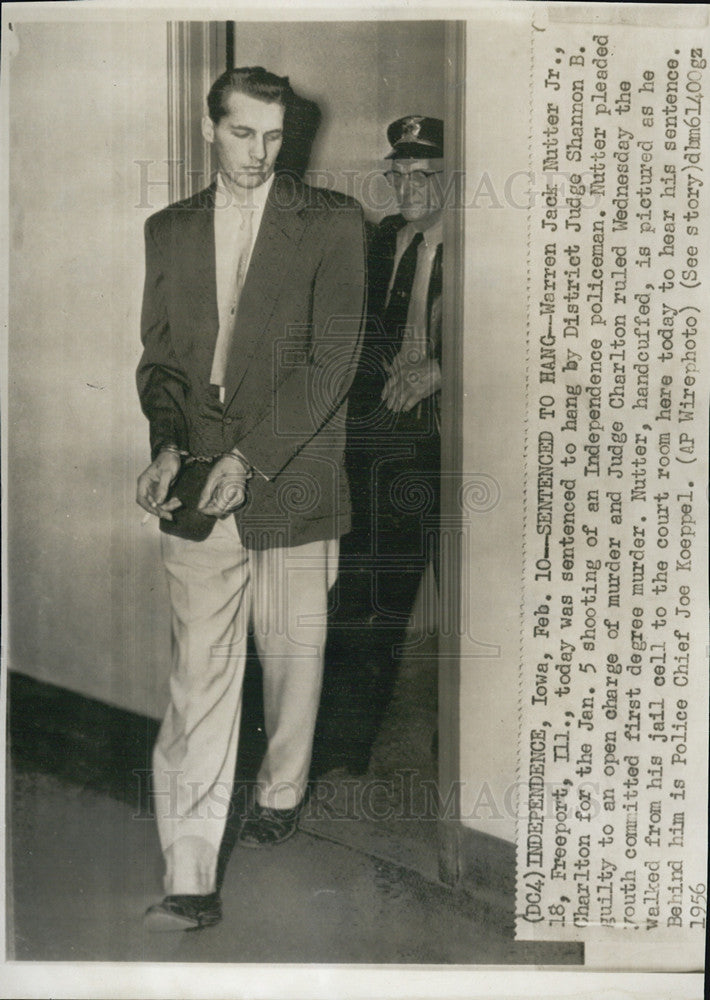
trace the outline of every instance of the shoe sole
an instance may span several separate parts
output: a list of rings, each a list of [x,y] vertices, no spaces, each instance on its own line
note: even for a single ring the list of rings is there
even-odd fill
[[[240,846],[250,849],[254,849],[258,850],[281,845],[294,836],[298,831],[298,825],[294,829],[284,836],[278,839],[265,842],[260,842],[248,840],[237,839]]]
[[[172,932],[193,930],[199,928],[199,923],[191,919],[166,912],[154,912],[145,914],[143,921],[145,929],[151,932]]]
[[[148,911],[144,916],[143,921],[144,928],[149,931],[161,933],[199,930],[219,923],[221,918],[201,922],[166,911]]]

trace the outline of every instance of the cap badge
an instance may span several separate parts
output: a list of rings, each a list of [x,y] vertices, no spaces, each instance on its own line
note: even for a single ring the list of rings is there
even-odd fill
[[[410,116],[402,122],[402,134],[400,140],[407,138],[418,138],[421,130],[421,123],[424,119],[420,116]]]

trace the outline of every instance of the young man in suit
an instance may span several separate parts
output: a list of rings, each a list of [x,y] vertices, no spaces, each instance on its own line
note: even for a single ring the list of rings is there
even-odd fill
[[[251,623],[263,670],[267,751],[258,775],[256,798],[238,837],[244,847],[278,845],[294,833],[306,785],[322,676],[328,591],[336,577],[340,535],[349,530],[350,506],[344,463],[346,396],[356,369],[360,347],[364,291],[363,221],[359,205],[345,196],[312,188],[275,169],[294,95],[287,81],[258,67],[229,70],[212,85],[202,134],[215,150],[219,173],[211,187],[150,217],[146,224],[146,276],[142,321],[143,354],[137,376],[141,405],[150,423],[152,463],[138,479],[137,502],[160,519],[162,552],[172,609],[173,655],[169,706],[153,753],[154,801],[165,865],[165,899],[147,909],[145,925],[153,930],[192,929],[216,923],[222,917],[215,867],[227,817],[236,759],[248,627]]]
[[[444,131],[441,119],[410,115],[393,122],[386,131],[391,148],[386,173],[398,203],[399,213],[383,219],[372,239],[369,254],[368,329],[356,381],[350,397],[346,459],[353,493],[353,530],[342,546],[341,602],[334,615],[328,660],[333,666],[329,672],[319,732],[326,761],[359,774],[367,770],[373,743],[393,689],[397,659],[423,574],[430,561],[437,565],[440,479],[441,308],[444,192]],[[330,719],[340,717],[337,731]]]

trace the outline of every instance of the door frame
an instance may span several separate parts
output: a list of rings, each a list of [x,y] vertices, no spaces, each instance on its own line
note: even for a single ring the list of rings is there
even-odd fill
[[[168,108],[168,178],[170,203],[185,198],[207,186],[211,181],[214,168],[211,145],[202,136],[201,120],[205,113],[205,98],[212,83],[228,66],[228,22],[216,21],[175,21],[167,22]]]
[[[447,201],[444,216],[444,243],[446,250],[442,293],[444,344],[442,355],[441,446],[441,515],[440,538],[438,689],[439,739],[439,800],[443,807],[437,820],[439,876],[447,885],[457,885],[462,875],[460,776],[460,639],[463,614],[461,581],[465,572],[465,527],[461,502],[463,479],[463,311],[464,289],[464,227],[465,105],[466,54],[465,21],[447,21],[445,30]]]

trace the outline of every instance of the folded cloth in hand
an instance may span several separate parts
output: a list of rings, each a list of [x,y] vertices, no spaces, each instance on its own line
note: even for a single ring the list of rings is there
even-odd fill
[[[160,519],[160,529],[166,533],[201,542],[208,537],[217,518],[199,512],[197,508],[205,483],[215,461],[193,460],[188,459],[183,464],[170,490],[167,499],[178,498],[183,505],[172,512],[172,521],[165,518]]]

